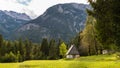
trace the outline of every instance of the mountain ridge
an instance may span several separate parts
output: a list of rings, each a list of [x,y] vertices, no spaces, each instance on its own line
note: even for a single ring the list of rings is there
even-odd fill
[[[12,11],[5,11],[7,10],[4,11],[0,10],[0,34],[4,35],[2,36],[6,38],[4,39],[10,39],[7,37],[10,37],[12,33],[16,30],[21,26],[31,20],[29,16],[23,13],[19,13]]]
[[[72,3],[69,3],[65,4],[58,4],[53,6],[49,8],[41,15],[35,19],[30,21],[21,27],[15,32],[18,33],[19,37],[25,38],[23,37],[30,39],[28,40],[32,40],[34,42],[38,42],[42,40],[42,38],[46,38],[51,39],[51,38],[58,39],[60,38],[66,41],[68,41],[79,32],[82,30],[83,30],[84,26],[85,26],[85,22],[87,14],[86,12],[86,8],[90,8],[90,6],[88,5],[82,4]],[[16,36],[17,38],[17,35]]]

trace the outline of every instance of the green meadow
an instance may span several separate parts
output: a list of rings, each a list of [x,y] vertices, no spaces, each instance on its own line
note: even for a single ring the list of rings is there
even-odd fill
[[[0,63],[0,68],[120,68],[120,59],[119,61],[116,57],[116,55],[100,55],[96,56],[92,56],[82,57],[74,59],[68,59],[54,60],[32,60],[26,61],[19,63]]]

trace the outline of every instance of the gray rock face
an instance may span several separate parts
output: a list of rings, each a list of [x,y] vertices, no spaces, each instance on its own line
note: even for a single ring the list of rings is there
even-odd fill
[[[4,11],[5,14],[10,16],[11,17],[15,18],[16,19],[24,20],[28,21],[31,20],[29,16],[24,13],[19,13],[12,11]]]
[[[86,8],[90,8],[90,6],[89,5],[81,4],[73,3],[70,3],[66,4],[61,4],[55,5],[49,8],[48,8],[46,12],[44,12],[44,14],[35,19],[30,21],[26,24],[20,28],[18,29],[16,33],[20,34],[19,35],[19,37],[26,37],[34,42],[40,42],[42,38],[44,38],[53,39],[51,38],[57,39],[61,38],[62,39],[65,41],[69,41],[72,38],[79,32],[82,30],[83,30],[84,26],[85,26],[85,22],[87,14],[86,12]]]
[[[12,11],[4,11],[0,10],[0,34],[1,34],[5,37],[3,38],[10,39],[7,37],[11,37],[12,32],[13,33],[20,27],[24,24],[31,20],[30,17],[23,13],[19,13]]]

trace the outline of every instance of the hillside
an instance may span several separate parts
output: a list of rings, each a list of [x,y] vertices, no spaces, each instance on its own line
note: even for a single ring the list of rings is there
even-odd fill
[[[66,4],[58,4],[53,6],[49,8],[41,15],[37,18],[28,22],[28,23],[20,27],[15,33],[18,33],[14,35],[14,36],[18,38],[21,37],[24,39],[27,38],[30,40],[32,40],[34,42],[38,42],[42,40],[42,38],[46,38],[50,39],[54,38],[55,39],[63,39],[64,41],[68,41],[72,38],[79,32],[82,30],[83,30],[84,27],[87,14],[86,12],[86,8],[89,8],[89,6],[84,4],[70,3]]]
[[[2,34],[6,39],[10,39],[8,38],[11,37],[12,33],[16,30],[21,26],[26,23],[30,20],[31,20],[29,16],[23,13],[19,13],[12,11],[4,11],[0,10],[0,34]]]

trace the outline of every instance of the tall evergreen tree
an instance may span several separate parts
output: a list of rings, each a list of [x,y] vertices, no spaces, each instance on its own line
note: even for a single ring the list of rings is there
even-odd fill
[[[25,46],[21,38],[20,38],[18,42],[18,49],[17,53],[19,50],[21,57],[22,55],[23,60],[24,58],[25,49],[24,51],[25,47]],[[29,56],[29,55],[28,54],[28,56]]]
[[[0,49],[1,56],[2,56],[6,55],[4,54],[7,53],[8,48],[7,47],[7,41],[3,41],[3,43]]]
[[[40,56],[41,58],[40,51],[39,45],[36,44],[32,44],[31,51],[31,59],[38,59]]]
[[[82,31],[78,33],[74,39],[73,37],[73,41],[72,39],[71,44],[74,44],[79,52],[80,55],[80,51],[81,41],[80,33],[82,33]]]
[[[48,44],[49,46],[48,41],[45,37],[42,41],[41,46],[41,50],[43,57],[43,59],[47,59],[47,58],[49,54],[49,48]]]
[[[18,41],[14,41],[14,53],[17,54],[19,48],[18,45]]]
[[[7,43],[7,49],[6,53],[13,52],[11,51],[12,49],[11,48],[12,44],[9,40]]]
[[[50,39],[49,50],[49,59],[57,59],[57,47],[56,43],[54,39],[52,39],[51,41]]]
[[[31,53],[30,48],[30,44],[28,39],[26,40],[25,41],[25,46],[26,50],[25,48],[25,54],[24,52],[25,56],[25,60],[30,60],[30,51]]]
[[[1,34],[0,37],[0,49],[3,44],[3,38]]]
[[[57,51],[58,58],[60,58],[60,53],[59,55],[60,51],[60,48],[59,48],[63,41],[64,40],[60,39],[58,40],[57,49],[56,47]]]
[[[0,37],[0,57],[2,52],[1,49],[1,48],[3,44],[3,38],[1,34]]]
[[[90,5],[92,6],[93,10],[88,10],[89,15],[92,15],[96,20],[95,28],[97,31],[97,38],[100,42],[101,43],[104,45],[107,45],[114,44],[119,46],[120,42],[119,39],[120,41],[120,12],[119,14],[120,10],[119,8],[120,6],[120,0],[89,0]]]

